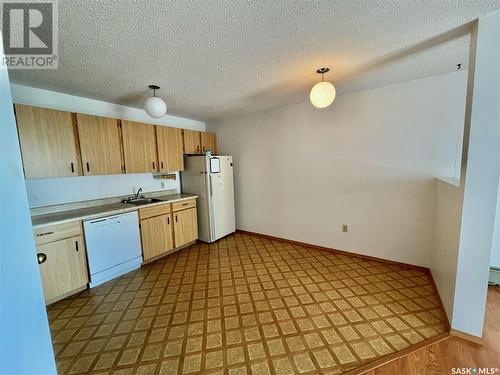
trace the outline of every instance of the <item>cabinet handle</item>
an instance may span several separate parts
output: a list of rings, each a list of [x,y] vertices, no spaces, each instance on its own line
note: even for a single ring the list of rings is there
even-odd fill
[[[40,264],[44,263],[47,259],[47,255],[44,253],[38,253],[37,256],[38,264]]]
[[[203,146],[203,153],[205,153],[205,146]]]
[[[167,218],[167,222],[170,226],[170,220],[168,216]]]
[[[78,241],[75,241],[75,248],[78,253],[79,249]]]
[[[198,144],[196,149],[197,151],[197,153],[199,153],[200,147]]]
[[[153,170],[155,170],[155,162],[152,162]]]
[[[178,222],[178,219],[176,214],[175,217],[175,222]]]
[[[48,232],[37,234],[37,237],[39,237],[47,235],[53,234],[53,231],[49,231],[51,232]]]
[[[89,162],[86,162],[86,166],[88,173],[90,171]]]
[[[71,168],[71,172],[74,173],[74,163],[70,163]]]
[[[162,171],[164,167],[164,164],[162,160],[161,162],[161,167]]]
[[[190,203],[184,203],[181,205],[185,206],[189,204]]]

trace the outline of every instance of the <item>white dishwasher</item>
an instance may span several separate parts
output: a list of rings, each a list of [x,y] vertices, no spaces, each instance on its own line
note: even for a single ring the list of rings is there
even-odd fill
[[[140,267],[142,260],[142,255],[140,238],[138,216],[136,211],[130,213],[122,214],[83,222],[88,263],[90,274],[90,288],[94,287]]]

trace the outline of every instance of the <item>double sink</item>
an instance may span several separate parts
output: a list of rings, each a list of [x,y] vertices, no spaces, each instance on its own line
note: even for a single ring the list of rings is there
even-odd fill
[[[122,203],[126,204],[130,204],[136,206],[154,203],[159,202],[163,202],[164,200],[153,198],[147,198],[141,197],[139,198],[131,198],[123,200]]]

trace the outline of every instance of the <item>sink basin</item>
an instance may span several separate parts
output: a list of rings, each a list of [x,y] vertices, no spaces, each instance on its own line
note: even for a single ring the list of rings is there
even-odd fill
[[[122,203],[136,205],[142,205],[154,203],[158,202],[162,202],[162,200],[161,199],[151,198],[137,198],[139,199],[135,199],[123,200]]]

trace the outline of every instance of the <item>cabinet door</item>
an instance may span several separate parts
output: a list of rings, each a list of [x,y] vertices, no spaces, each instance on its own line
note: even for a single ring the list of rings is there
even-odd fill
[[[183,144],[182,129],[160,126],[156,126],[157,141],[158,147],[158,152],[159,170],[163,172],[184,171],[183,153]]]
[[[178,247],[195,240],[198,238],[197,217],[196,208],[192,208],[185,210],[176,212],[173,214],[174,218],[174,230],[175,246]]]
[[[201,132],[201,143],[202,151],[203,155],[207,150],[211,150],[212,154],[216,154],[217,153],[216,146],[216,138],[215,133],[203,132]]]
[[[84,175],[94,175],[117,174],[122,173],[122,158],[119,127],[118,126],[118,120],[109,118],[80,114],[76,115]]]
[[[156,143],[155,126],[151,125],[128,121],[122,121],[122,129],[124,156],[126,173],[140,173],[157,172],[157,156]]]
[[[174,248],[173,242],[171,214],[157,216],[141,220],[141,232],[143,256],[144,261],[151,259]]]
[[[184,142],[184,153],[187,154],[201,154],[200,133],[199,131],[194,131],[185,129],[183,130]]]
[[[84,243],[82,237],[78,236],[37,246],[37,254],[46,254],[46,260],[39,265],[46,303],[50,303],[59,297],[78,288],[85,286],[88,282],[88,276],[86,264]]]
[[[68,112],[16,104],[15,106],[18,130],[22,156],[26,178],[64,177],[81,175],[76,139],[73,123],[72,114]]]

